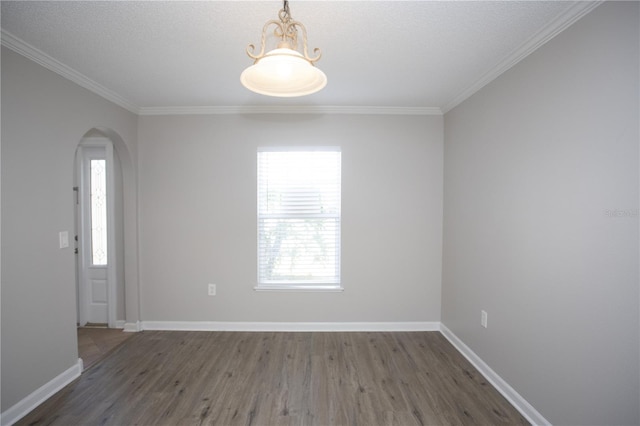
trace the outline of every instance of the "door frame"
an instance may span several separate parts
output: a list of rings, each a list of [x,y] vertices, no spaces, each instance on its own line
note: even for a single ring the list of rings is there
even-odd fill
[[[90,264],[83,247],[90,247],[90,237],[84,230],[90,217],[90,210],[83,204],[83,200],[88,198],[82,191],[87,191],[86,175],[83,171],[85,160],[84,147],[101,147],[105,149],[106,169],[107,228],[107,316],[108,328],[116,328],[117,288],[116,284],[118,267],[116,254],[115,203],[114,149],[112,141],[105,137],[84,137],[76,149],[77,196],[78,202],[77,206],[76,235],[78,239],[78,252],[76,269],[78,290],[78,323],[81,327],[87,323],[88,315],[89,293],[85,287],[85,268]]]

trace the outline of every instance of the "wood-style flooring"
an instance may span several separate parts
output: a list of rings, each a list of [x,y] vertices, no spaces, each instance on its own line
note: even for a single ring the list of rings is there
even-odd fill
[[[89,368],[132,335],[133,334],[124,332],[120,329],[111,329],[104,327],[94,327],[80,327],[77,329],[78,347],[79,356],[83,361],[85,371]]]
[[[439,332],[334,333],[178,332],[145,331],[134,335],[74,381],[20,421],[19,425],[324,425],[409,425],[524,424],[528,423]]]

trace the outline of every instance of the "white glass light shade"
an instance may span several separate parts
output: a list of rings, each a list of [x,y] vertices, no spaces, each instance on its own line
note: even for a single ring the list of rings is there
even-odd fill
[[[240,78],[242,84],[251,91],[264,95],[282,97],[291,97],[302,96],[314,93],[324,88],[327,82],[326,76],[322,71],[315,67],[298,52],[288,48],[278,48],[268,52],[253,65],[244,70]]]

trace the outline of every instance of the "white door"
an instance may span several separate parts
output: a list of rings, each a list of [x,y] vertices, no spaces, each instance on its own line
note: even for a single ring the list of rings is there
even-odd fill
[[[110,144],[102,141],[84,142],[79,146],[77,155],[78,167],[78,246],[78,280],[79,314],[78,323],[82,326],[88,323],[106,324],[113,328],[115,320],[111,314],[110,304],[115,304],[112,294],[112,283],[110,271],[110,227],[110,200],[112,181],[109,175],[112,168],[109,163],[112,156],[112,148]]]

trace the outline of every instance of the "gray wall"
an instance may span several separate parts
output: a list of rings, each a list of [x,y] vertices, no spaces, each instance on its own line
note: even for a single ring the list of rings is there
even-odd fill
[[[604,4],[445,116],[444,242],[442,322],[463,341],[553,424],[639,424],[638,204],[639,184],[639,61],[638,2]],[[480,309],[488,311],[488,329],[480,327]]]
[[[95,127],[112,130],[123,169],[126,281],[137,280],[136,170],[139,140],[140,172],[142,318],[146,320],[257,321],[438,321],[442,321],[548,419],[557,424],[639,424],[638,233],[638,3],[606,3],[444,117],[444,245],[442,239],[443,117],[264,115],[137,117],[12,52],[2,48],[2,238],[2,412],[76,363],[74,262],[71,250],[57,249],[57,232],[73,229],[72,187],[74,151],[83,134]],[[255,153],[257,146],[290,144],[341,145],[343,152],[343,293],[255,293]],[[126,321],[139,320],[137,287],[127,286]],[[489,329],[479,327],[481,308],[489,312]],[[219,284],[217,297],[206,297],[207,282]],[[443,257],[441,304],[441,253]]]
[[[3,47],[2,51],[1,196],[1,232],[2,298],[1,302],[2,412],[77,363],[75,272],[74,248],[58,249],[58,231],[69,231],[71,241],[74,229],[73,180],[75,150],[83,135],[95,127],[109,129],[122,137],[114,145],[122,162],[124,183],[131,189],[123,196],[130,215],[136,185],[133,180],[137,129],[136,116]],[[129,231],[135,231],[135,223],[129,216]],[[134,263],[127,272],[135,277],[136,271]],[[126,256],[135,259],[135,250]]]
[[[440,321],[440,305],[442,213],[442,116],[293,115],[247,115],[140,117],[139,147],[140,151],[141,236],[140,259],[142,314],[144,320],[195,321],[356,322]],[[256,292],[256,147],[281,145],[342,146],[342,280],[345,291],[340,293],[312,293]],[[207,297],[208,282],[217,284],[217,297]]]

